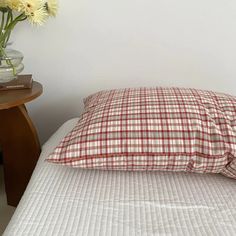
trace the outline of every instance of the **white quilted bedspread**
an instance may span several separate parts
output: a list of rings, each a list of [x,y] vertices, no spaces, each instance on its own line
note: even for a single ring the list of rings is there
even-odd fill
[[[78,236],[97,235],[105,236],[160,235],[215,235],[236,235],[236,181],[220,175],[156,172],[119,172],[75,169],[45,162],[46,157],[66,134],[71,130],[77,121],[76,118],[65,123],[50,139],[43,147],[42,154],[26,191],[12,219],[3,236],[13,235],[18,236],[67,236],[74,235]]]

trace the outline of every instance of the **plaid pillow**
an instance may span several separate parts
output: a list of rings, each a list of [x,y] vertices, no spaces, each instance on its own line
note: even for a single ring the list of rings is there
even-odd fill
[[[172,88],[136,88],[132,89],[122,89],[98,92],[85,99],[85,110],[78,123],[70,133],[65,137],[46,161],[76,167],[102,169],[111,170],[128,170],[132,171],[143,170],[182,171],[205,173],[220,173],[236,179],[236,97],[224,94],[194,89]]]

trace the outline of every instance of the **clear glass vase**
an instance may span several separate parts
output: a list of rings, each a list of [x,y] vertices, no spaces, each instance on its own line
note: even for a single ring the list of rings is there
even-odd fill
[[[15,79],[18,73],[19,74],[24,69],[24,65],[22,63],[23,58],[23,54],[20,52],[16,50],[10,49],[5,49],[5,55],[0,55],[0,83],[3,83],[8,82]]]

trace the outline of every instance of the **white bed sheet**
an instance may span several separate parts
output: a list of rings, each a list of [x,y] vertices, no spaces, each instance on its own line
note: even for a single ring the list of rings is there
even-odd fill
[[[220,175],[208,175],[180,173],[154,172],[118,172],[75,169],[45,162],[45,158],[65,135],[71,130],[77,121],[76,118],[65,123],[49,140],[43,147],[41,156],[26,191],[15,212],[3,236],[13,235],[18,236],[35,236],[80,235],[84,236],[91,235],[145,235],[236,235],[236,181]]]

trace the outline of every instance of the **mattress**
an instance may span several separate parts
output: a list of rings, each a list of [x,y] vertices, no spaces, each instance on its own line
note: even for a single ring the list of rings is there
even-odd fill
[[[65,123],[43,146],[40,158],[27,188],[4,234],[5,236],[12,235],[20,236],[69,235],[142,235],[236,235],[236,203],[235,199],[236,189],[236,181],[217,174],[204,174],[160,172],[132,172],[110,171],[75,169],[45,162],[44,160],[59,142],[73,127],[78,119],[72,119]]]

